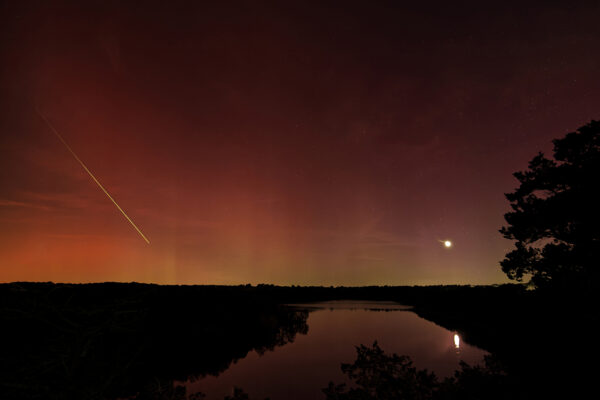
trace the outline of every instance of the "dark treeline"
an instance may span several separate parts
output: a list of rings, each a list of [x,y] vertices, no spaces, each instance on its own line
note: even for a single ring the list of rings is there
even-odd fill
[[[0,285],[0,399],[112,399],[121,398],[152,399],[183,398],[182,387],[174,387],[173,380],[182,381],[225,371],[233,361],[245,357],[250,350],[264,352],[293,340],[295,335],[307,332],[307,313],[280,306],[263,296],[251,296],[237,288],[215,287],[185,287],[113,283],[78,285],[43,283],[15,283]]]
[[[397,287],[284,287],[271,285],[213,286],[168,286],[130,283],[72,284],[34,283],[0,284],[0,399],[117,399],[166,399],[185,398],[184,388],[175,386],[175,382],[223,372],[234,360],[242,358],[251,350],[266,351],[293,340],[295,335],[307,333],[307,312],[298,310],[285,304],[344,299],[393,301],[412,306],[417,314],[448,329],[458,331],[464,340],[493,353],[494,363],[508,375],[506,398],[538,398],[559,393],[572,394],[585,389],[593,380],[595,371],[588,367],[586,361],[597,360],[594,329],[598,315],[591,302],[572,293],[546,295],[542,292],[526,290],[523,285]]]

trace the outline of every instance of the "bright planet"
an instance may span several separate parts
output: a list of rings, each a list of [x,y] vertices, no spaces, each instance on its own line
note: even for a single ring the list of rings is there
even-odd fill
[[[452,242],[448,240],[447,240],[443,242],[444,246],[444,247],[448,248],[452,247]]]

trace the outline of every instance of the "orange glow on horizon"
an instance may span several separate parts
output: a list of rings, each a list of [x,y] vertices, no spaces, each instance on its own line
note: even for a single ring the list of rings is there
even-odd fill
[[[597,57],[597,40],[586,31],[596,14],[572,9],[576,24],[550,32],[556,40],[552,49],[539,41],[526,48],[519,45],[536,27],[524,23],[498,37],[495,28],[514,23],[513,9],[481,20],[478,10],[459,10],[458,20],[416,5],[408,14],[402,6],[362,6],[353,2],[334,11],[324,5],[300,7],[283,4],[234,14],[226,3],[187,2],[176,9],[155,1],[138,8],[129,2],[88,2],[51,7],[40,2],[8,2],[2,13],[3,32],[0,118],[0,281],[135,281],[184,284],[381,285],[492,284],[509,282],[499,265],[509,244],[498,232],[509,205],[503,195],[515,188],[514,171],[522,170],[530,156],[551,147],[551,139],[593,117],[600,100],[595,62],[561,63],[574,54]],[[546,12],[538,21],[545,26],[564,27],[559,14]],[[32,109],[33,102],[59,131],[54,136]],[[74,165],[55,138],[59,138],[80,165]]]

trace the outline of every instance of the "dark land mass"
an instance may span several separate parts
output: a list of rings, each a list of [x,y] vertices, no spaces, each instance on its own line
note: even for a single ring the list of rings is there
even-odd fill
[[[293,341],[296,335],[308,333],[307,313],[285,304],[347,299],[395,301],[413,307],[417,314],[448,329],[458,331],[466,341],[488,351],[506,374],[505,391],[495,391],[494,398],[539,398],[576,397],[595,387],[598,357],[595,327],[599,321],[593,298],[576,293],[543,293],[526,290],[522,285],[397,287],[285,287],[269,285],[246,286],[168,286],[130,283],[69,284],[39,283],[0,284],[0,399],[184,399],[186,390],[173,382],[200,378],[208,374],[217,375],[253,350],[264,352]]]

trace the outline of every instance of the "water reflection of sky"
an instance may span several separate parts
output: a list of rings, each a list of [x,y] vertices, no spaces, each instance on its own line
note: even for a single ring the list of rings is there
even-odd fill
[[[394,303],[377,302],[335,301],[315,304],[297,305],[311,310],[308,319],[309,331],[307,335],[299,335],[294,342],[259,356],[255,351],[236,363],[218,377],[207,377],[197,382],[189,384],[189,390],[206,392],[208,399],[220,399],[231,393],[233,386],[241,387],[253,398],[269,397],[273,400],[293,399],[324,399],[321,390],[331,380],[337,383],[346,381],[339,364],[353,362],[356,356],[355,347],[360,344],[370,345],[376,340],[385,352],[411,356],[416,368],[433,370],[440,377],[451,376],[461,359],[472,365],[481,362],[485,352],[464,342],[452,332],[419,317],[405,307]],[[391,311],[397,312],[374,312],[370,310]]]
[[[292,304],[288,306],[314,311],[313,310],[329,309],[330,310],[357,310],[380,311],[404,311],[412,309],[412,307],[403,305],[390,301],[366,301],[344,300],[335,300],[332,301],[312,303]]]

